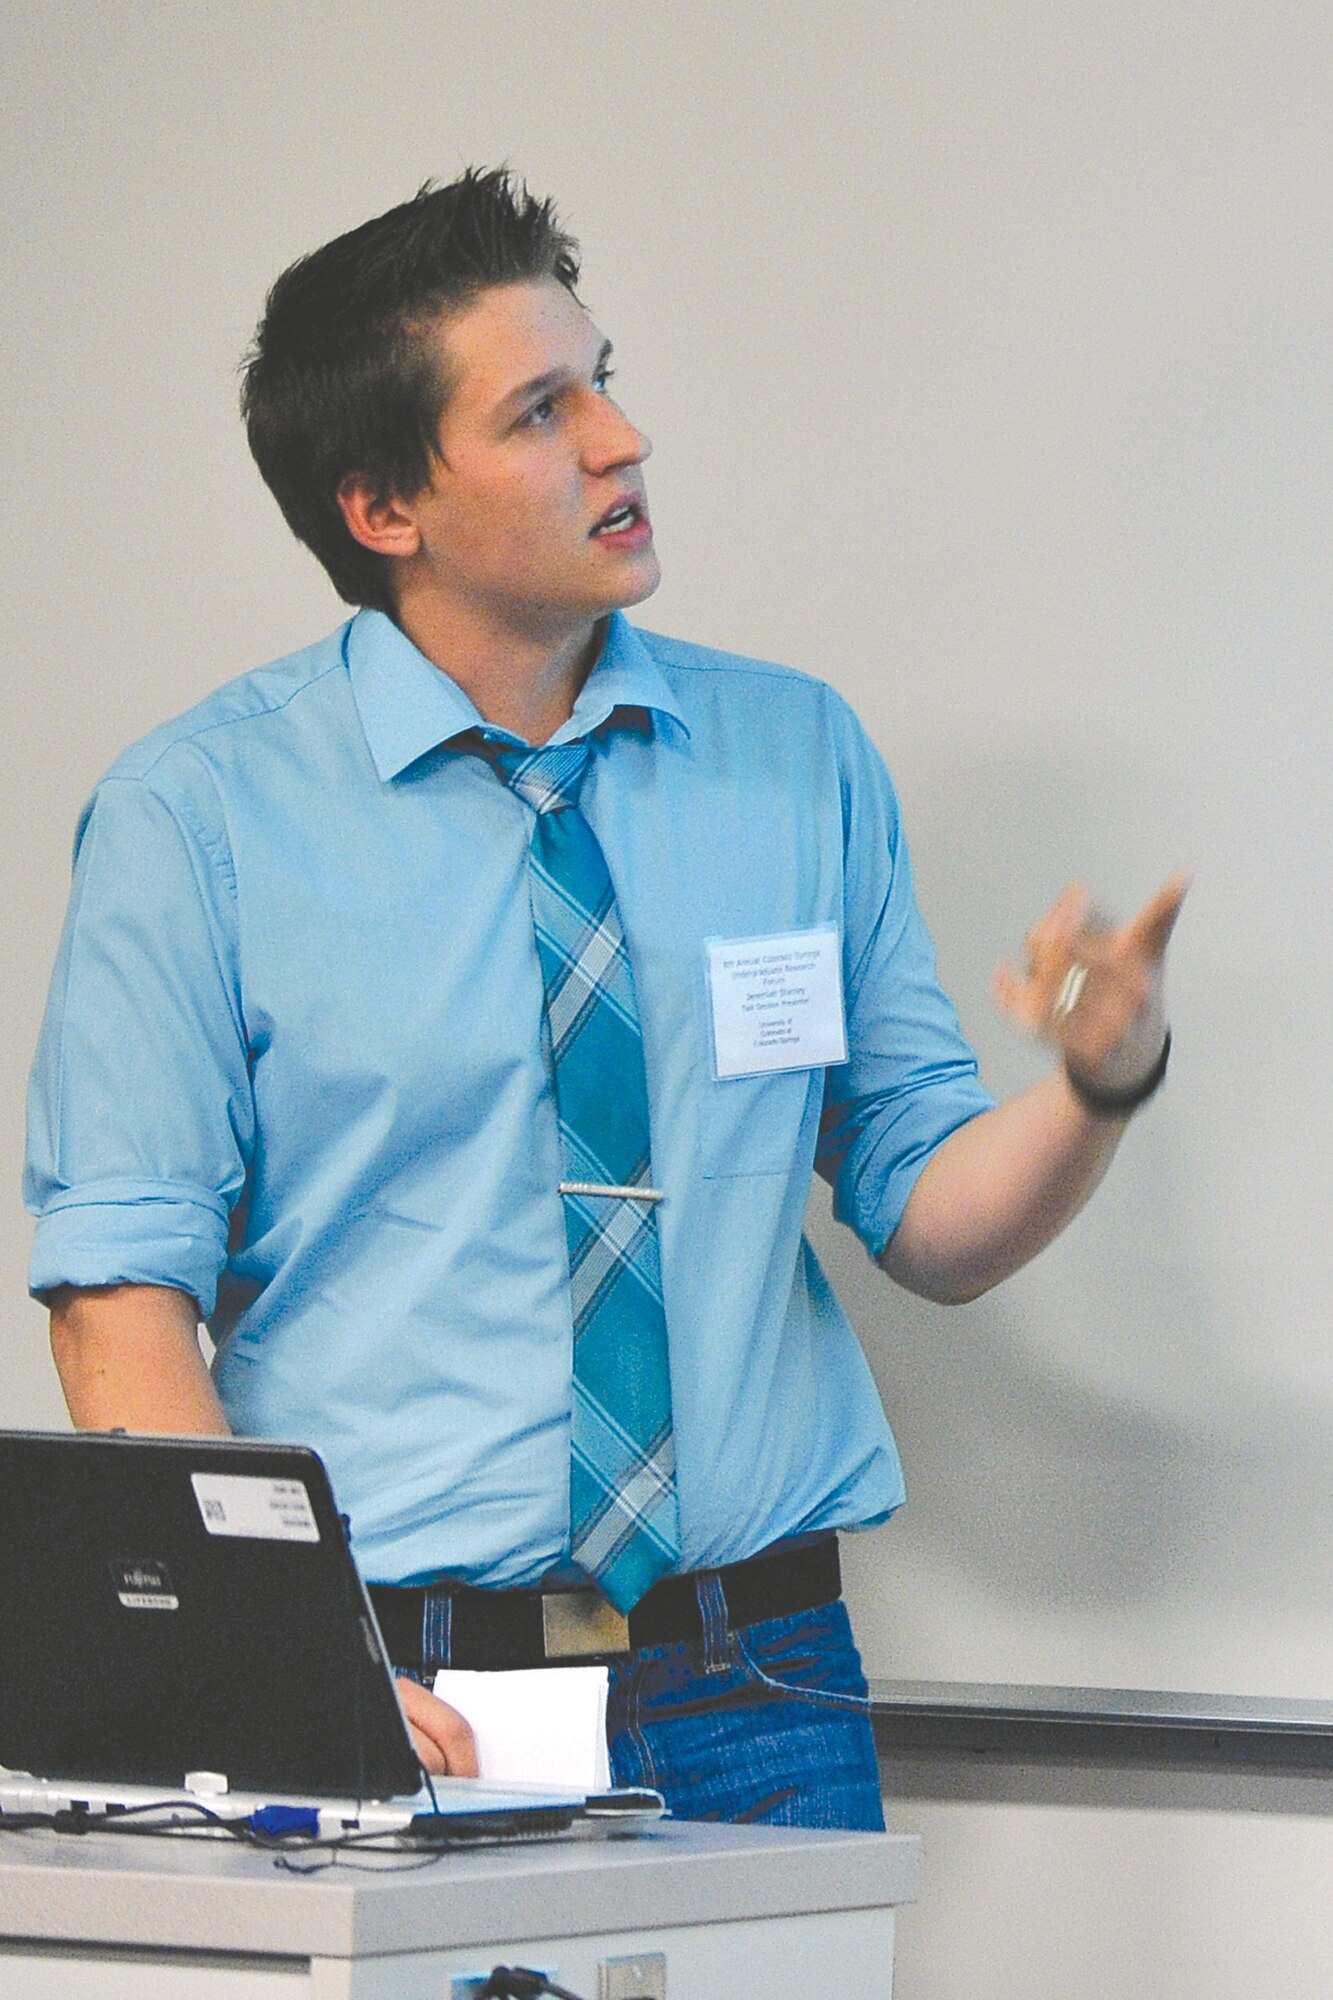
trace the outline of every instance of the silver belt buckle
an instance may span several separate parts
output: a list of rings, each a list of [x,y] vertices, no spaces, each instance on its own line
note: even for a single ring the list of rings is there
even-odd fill
[[[627,1618],[615,1609],[597,1589],[591,1587],[542,1595],[544,1653],[547,1660],[574,1659],[628,1652],[630,1648]]]

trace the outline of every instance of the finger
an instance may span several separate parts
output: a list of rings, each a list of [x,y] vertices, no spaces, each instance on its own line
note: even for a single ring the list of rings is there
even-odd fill
[[[447,1759],[432,1740],[409,1722],[408,1729],[414,1753],[421,1767],[432,1776],[449,1775]]]
[[[475,1741],[468,1722],[458,1711],[409,1678],[399,1677],[396,1683],[399,1699],[420,1757],[431,1774],[473,1777],[479,1775]]]
[[[1180,871],[1172,876],[1126,928],[1127,940],[1141,948],[1151,960],[1160,960],[1164,954],[1191,881],[1188,873]]]
[[[418,1759],[430,1775],[475,1778],[480,1774],[474,1736],[469,1726],[461,1716],[450,1710],[457,1726],[448,1728],[434,1727],[430,1733],[408,1721],[408,1728]]]
[[[1006,963],[996,967],[992,980],[992,990],[996,1003],[1000,1010],[1025,1029],[1034,1030],[1041,1026],[1043,1010],[1032,981],[1021,976],[1014,967]]]
[[[1079,931],[1091,906],[1090,894],[1084,884],[1074,881],[1066,885],[1054,904],[1026,935],[1025,946],[1030,962],[1034,962],[1053,947],[1066,945]]]
[[[455,1777],[474,1778],[479,1777],[479,1764],[474,1733],[462,1714],[442,1703],[446,1719],[441,1725],[437,1740],[444,1753],[447,1773]]]

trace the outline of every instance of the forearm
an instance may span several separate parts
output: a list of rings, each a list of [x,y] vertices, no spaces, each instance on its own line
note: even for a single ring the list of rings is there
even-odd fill
[[[937,1149],[915,1185],[900,1224],[880,1258],[881,1267],[908,1290],[943,1303],[972,1300],[1015,1272],[1049,1244],[1084,1205],[1106,1172],[1127,1121],[1093,1116],[1083,1107],[1058,1069],[1031,1089],[961,1126]]]
[[[85,1289],[63,1288],[51,1297],[51,1346],[72,1421],[79,1428],[153,1433],[227,1435],[229,1427],[199,1346],[196,1302],[181,1291],[157,1286],[120,1285]]]

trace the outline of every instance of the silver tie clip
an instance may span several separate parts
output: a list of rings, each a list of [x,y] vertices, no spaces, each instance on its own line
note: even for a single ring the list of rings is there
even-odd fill
[[[560,1182],[558,1191],[563,1195],[602,1197],[656,1203],[665,1198],[663,1191],[639,1186],[598,1184],[582,1182]]]

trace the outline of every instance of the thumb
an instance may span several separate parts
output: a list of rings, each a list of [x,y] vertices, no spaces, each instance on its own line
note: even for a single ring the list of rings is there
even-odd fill
[[[1172,875],[1127,927],[1128,940],[1137,945],[1153,963],[1160,961],[1164,955],[1191,881],[1188,873],[1180,871]]]

